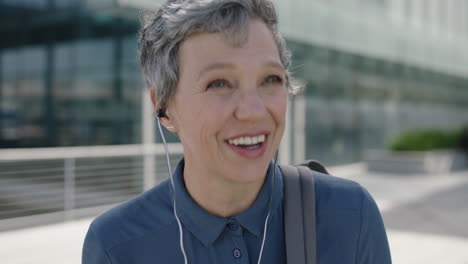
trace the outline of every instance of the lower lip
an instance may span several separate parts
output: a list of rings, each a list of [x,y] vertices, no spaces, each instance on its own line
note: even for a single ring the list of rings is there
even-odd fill
[[[243,157],[253,159],[261,157],[264,153],[265,153],[268,140],[268,137],[267,137],[264,142],[260,145],[260,147],[252,149],[239,147],[228,143],[226,143],[231,149]]]

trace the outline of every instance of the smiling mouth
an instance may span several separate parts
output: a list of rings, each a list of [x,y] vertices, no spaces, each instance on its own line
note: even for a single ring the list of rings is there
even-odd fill
[[[255,149],[260,148],[265,141],[266,139],[266,135],[262,134],[264,135],[252,136],[253,137],[248,136],[240,137],[234,139],[230,139],[226,141],[231,145],[242,148],[247,149]]]

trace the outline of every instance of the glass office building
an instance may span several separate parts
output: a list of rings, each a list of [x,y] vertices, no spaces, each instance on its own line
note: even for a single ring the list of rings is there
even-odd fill
[[[1,104],[0,135],[1,147],[45,147],[83,145],[124,144],[140,142],[141,97],[142,82],[136,59],[136,43],[139,22],[135,15],[123,14],[125,10],[107,8],[91,10],[86,1],[78,0],[9,1],[1,0],[0,5],[0,30],[2,37],[0,41],[0,86]]]
[[[361,160],[367,149],[384,149],[389,139],[406,130],[425,128],[452,129],[468,124],[468,1],[374,0],[316,1],[276,1],[281,19],[281,31],[287,36],[294,55],[293,71],[306,82],[305,157],[319,158],[329,164],[337,164]]]
[[[292,130],[300,121],[305,129],[305,153],[297,157],[317,158],[328,164],[346,163],[361,160],[364,149],[383,148],[389,138],[405,130],[425,127],[454,128],[468,123],[468,1],[420,0],[349,0],[345,1],[305,0],[284,1],[276,0],[282,30],[294,55],[292,72],[307,85],[303,96],[304,108],[291,108]],[[155,9],[161,1],[137,0],[133,1],[117,0],[0,0],[0,148],[46,147],[123,144],[142,144],[141,129],[143,80],[137,64],[136,43],[142,9]],[[303,120],[297,120],[295,111],[304,111]],[[292,133],[292,142],[297,137]]]

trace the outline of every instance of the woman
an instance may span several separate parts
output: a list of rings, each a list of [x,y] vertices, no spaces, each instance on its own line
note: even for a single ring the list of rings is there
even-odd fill
[[[142,30],[140,41],[140,62],[159,122],[180,138],[184,149],[184,157],[177,166],[171,179],[98,217],[90,226],[83,249],[83,264],[117,263],[286,263],[283,216],[283,192],[282,175],[273,159],[283,135],[288,92],[295,92],[288,69],[290,59],[284,40],[278,32],[276,12],[271,2],[266,0],[176,0],[165,2]],[[378,209],[370,196],[357,184],[330,176],[316,180],[317,206],[317,237],[318,263],[390,263],[387,240]]]

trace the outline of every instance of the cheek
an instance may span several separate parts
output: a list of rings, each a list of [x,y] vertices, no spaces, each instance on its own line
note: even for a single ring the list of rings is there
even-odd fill
[[[187,99],[187,101],[191,101],[190,106],[186,104],[182,107],[183,111],[180,112],[182,118],[181,123],[183,123],[180,130],[181,132],[181,140],[195,141],[191,144],[206,144],[213,141],[213,137],[216,137],[218,132],[222,129],[225,124],[226,117],[228,117],[230,103],[220,98],[213,98],[209,96],[198,98]]]
[[[211,141],[225,126],[231,112],[231,104],[229,100],[225,100],[218,98],[210,98],[202,105],[199,118],[200,122],[201,135],[203,140],[207,140],[208,137]]]
[[[269,108],[275,120],[278,124],[279,126],[283,126],[285,125],[285,121],[287,108],[288,98],[287,93],[280,93],[272,97],[269,103]]]

